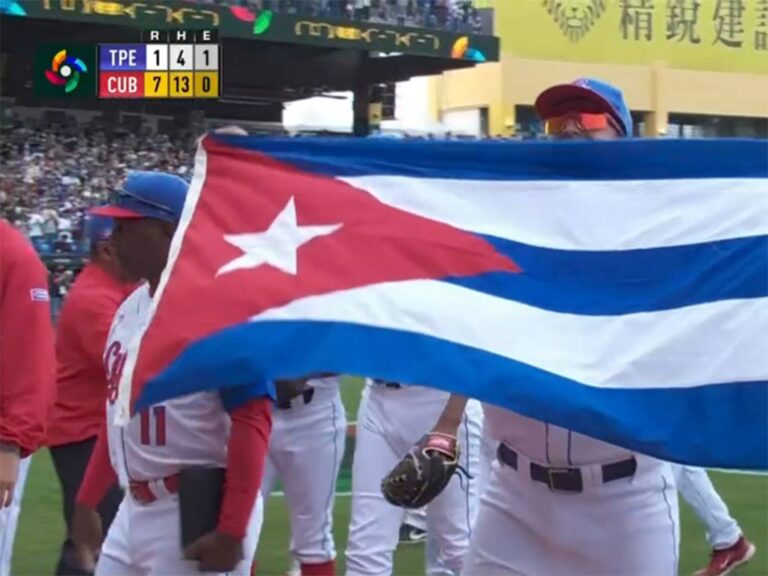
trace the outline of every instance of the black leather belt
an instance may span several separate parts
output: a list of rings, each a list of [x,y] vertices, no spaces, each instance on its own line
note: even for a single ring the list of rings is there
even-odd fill
[[[530,462],[530,475],[533,480],[547,484],[552,491],[579,493],[583,491],[583,480],[581,468],[575,467],[548,467]],[[603,483],[633,476],[637,469],[637,462],[634,456],[621,461],[601,466]],[[518,455],[513,449],[500,442],[497,452],[497,457],[500,462],[516,470],[518,469]]]
[[[386,381],[377,379],[374,379],[374,383],[377,385],[382,385],[388,388],[396,389],[400,389],[402,387],[400,383],[390,381]]]
[[[314,388],[309,388],[298,396],[294,397],[294,399],[297,398],[302,397],[305,405],[310,403],[312,400],[315,392]],[[292,400],[285,402],[281,404],[276,404],[278,409],[292,409]]]

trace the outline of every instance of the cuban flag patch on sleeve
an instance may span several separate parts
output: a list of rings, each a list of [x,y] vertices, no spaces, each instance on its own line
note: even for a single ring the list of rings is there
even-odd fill
[[[50,301],[49,293],[47,289],[41,288],[34,288],[30,290],[30,297],[33,302],[46,302]]]

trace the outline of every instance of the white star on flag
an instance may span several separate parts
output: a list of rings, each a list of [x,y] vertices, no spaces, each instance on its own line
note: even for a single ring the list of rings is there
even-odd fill
[[[216,277],[236,270],[255,268],[263,264],[268,264],[289,274],[297,275],[297,253],[299,248],[316,237],[325,236],[333,233],[342,227],[342,223],[327,225],[301,226],[297,224],[294,197],[291,198],[266,231],[253,233],[223,235],[225,240],[241,250],[243,254],[222,266],[217,272]]]

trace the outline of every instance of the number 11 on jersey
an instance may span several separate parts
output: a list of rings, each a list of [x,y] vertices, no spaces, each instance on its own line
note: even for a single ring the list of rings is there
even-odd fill
[[[140,440],[142,445],[166,446],[166,408],[163,406],[154,406],[141,412],[140,413]]]

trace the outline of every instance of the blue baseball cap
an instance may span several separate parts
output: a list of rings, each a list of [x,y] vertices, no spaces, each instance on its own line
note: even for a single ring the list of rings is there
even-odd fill
[[[86,217],[85,224],[85,239],[89,247],[93,247],[100,242],[107,240],[110,236],[114,227],[114,220],[110,217],[94,214],[90,214]]]
[[[575,111],[590,113],[609,113],[624,131],[624,136],[631,136],[633,132],[633,124],[632,117],[621,90],[611,84],[590,78],[581,78],[569,84],[556,85],[542,92],[538,97],[535,103],[536,113],[544,120]]]
[[[95,215],[106,216],[117,219],[126,218],[152,218],[172,222],[176,222],[180,219],[185,201],[188,188],[188,183],[180,177],[175,175],[156,171],[136,171],[130,173],[123,184],[122,188],[114,193],[108,205],[94,208],[90,212]]]

